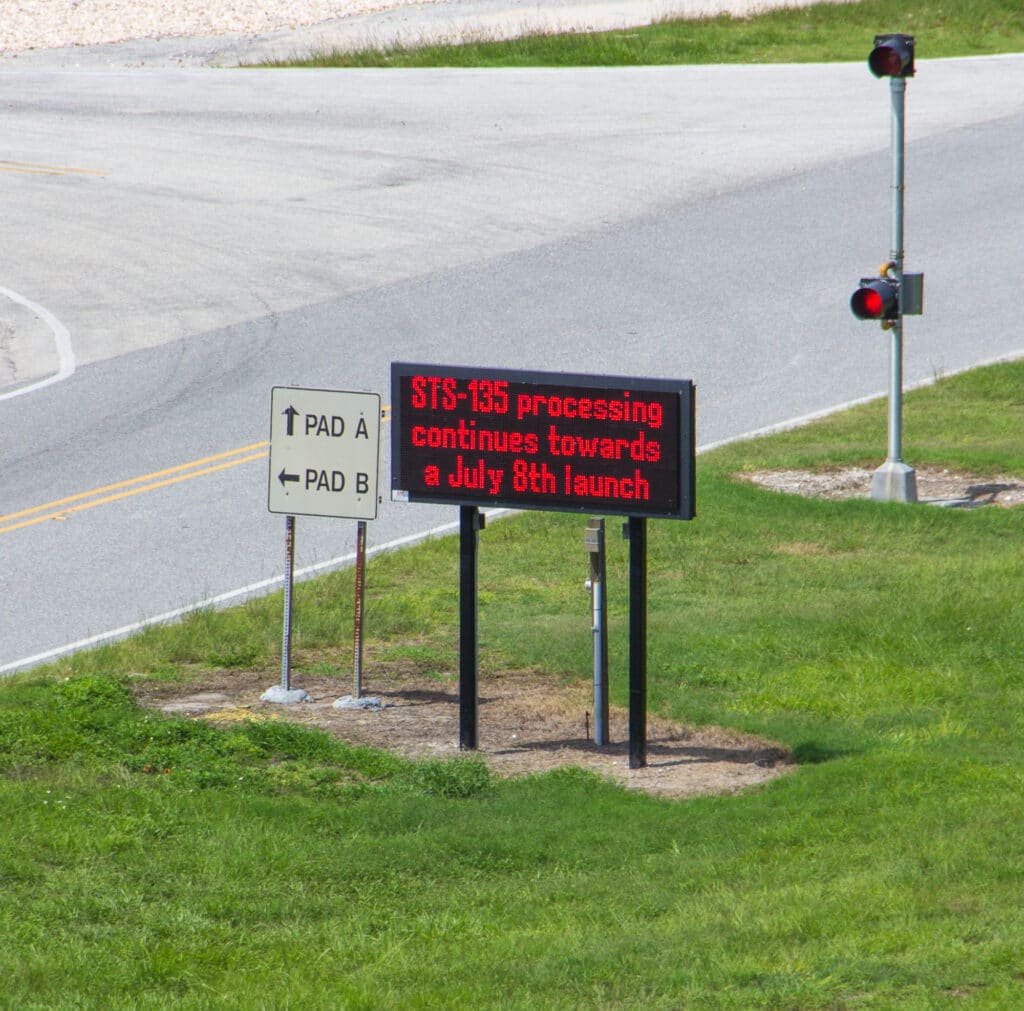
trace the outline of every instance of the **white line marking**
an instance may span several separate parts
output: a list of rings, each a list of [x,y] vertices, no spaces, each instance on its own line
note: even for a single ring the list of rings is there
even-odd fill
[[[233,601],[239,601],[256,596],[259,592],[282,587],[284,578],[283,573],[154,617],[104,632],[0,666],[0,675],[55,659],[67,654],[129,636],[152,626],[170,623],[195,612],[218,607]],[[459,522],[455,521],[425,531],[404,536],[367,549],[367,558],[451,533],[459,528]],[[324,572],[345,567],[355,561],[355,554],[351,553],[295,570],[295,580],[302,580]],[[506,509],[485,510],[488,519],[500,518],[515,511]]]
[[[0,675],[58,658],[66,654],[132,635],[150,626],[170,623],[193,612],[216,607],[253,596],[260,592],[283,585],[284,575],[263,580],[151,618],[102,633],[0,666]],[[700,446],[696,452],[703,453],[736,442],[792,429],[850,408],[884,398],[887,391],[853,400],[773,425]],[[408,535],[368,549],[368,557],[432,539],[457,530],[460,523],[452,522],[418,533]],[[976,369],[1024,358],[1022,349],[908,385],[904,389],[909,390],[931,386],[938,380]],[[345,567],[356,559],[351,553],[296,570],[295,579],[304,579],[319,573]],[[489,519],[513,514],[517,510],[486,510]]]
[[[705,453],[738,442],[791,430],[843,411],[887,397],[888,390],[852,400],[765,427],[716,441],[697,447],[697,454]],[[904,385],[904,392],[930,386],[939,381],[977,369],[1014,361],[1024,358],[1024,348],[1016,351],[972,364],[968,366]]]
[[[0,402],[30,393],[69,378],[74,373],[76,365],[69,331],[55,316],[46,309],[11,290],[0,286],[0,294],[30,310],[45,322],[50,328],[53,334],[58,358],[58,370],[56,374],[25,386],[0,394]]]

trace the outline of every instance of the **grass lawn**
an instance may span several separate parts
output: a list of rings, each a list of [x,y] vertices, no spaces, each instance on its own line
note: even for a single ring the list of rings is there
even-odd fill
[[[900,32],[916,36],[918,59],[1024,51],[1024,6],[1017,0],[914,0],[896,5],[886,0],[861,0],[857,3],[827,4],[772,11],[747,18],[719,17],[664,21],[650,26],[603,32],[529,36],[508,41],[471,41],[456,45],[427,45],[320,54],[309,60],[276,64],[282,66],[351,67],[422,67],[623,66],[634,65],[866,61],[875,33]]]
[[[274,721],[241,723],[228,731],[138,710],[129,688],[157,679],[201,685],[208,670],[265,668],[272,684],[278,661],[281,595],[165,628],[0,683],[0,1006],[7,1008],[1008,1008],[1024,1006],[1024,593],[1024,513],[1019,509],[956,510],[855,501],[821,502],[774,494],[734,478],[746,469],[878,463],[884,448],[885,403],[874,403],[789,433],[726,447],[699,459],[697,521],[650,523],[650,708],[683,721],[717,723],[778,737],[804,762],[796,773],[744,794],[673,802],[631,793],[576,769],[500,782],[478,760],[414,763]],[[590,632],[579,624],[581,518],[532,513],[490,525],[481,535],[481,672],[530,666],[556,682],[590,676]],[[1024,476],[1024,362],[978,370],[907,395],[904,445],[910,462]],[[457,543],[450,538],[373,560],[368,568],[367,634],[377,655],[400,654],[441,675],[455,666]],[[334,666],[347,691],[350,653],[337,638],[351,623],[351,572],[342,572],[296,588],[297,668]],[[624,703],[625,546],[610,538],[614,702]]]

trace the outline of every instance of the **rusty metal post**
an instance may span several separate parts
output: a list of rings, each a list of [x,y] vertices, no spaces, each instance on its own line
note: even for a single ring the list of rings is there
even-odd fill
[[[363,640],[363,626],[365,591],[365,570],[367,535],[367,521],[359,520],[357,524],[355,579],[354,628],[354,695],[356,699],[361,698]]]
[[[289,514],[286,518],[286,537],[284,589],[283,636],[282,651],[282,672],[281,687],[284,693],[290,692],[291,643],[292,635],[292,604],[294,573],[295,541],[295,517]]]

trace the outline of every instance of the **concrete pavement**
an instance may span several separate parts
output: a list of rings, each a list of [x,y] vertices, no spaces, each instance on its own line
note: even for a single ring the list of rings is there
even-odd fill
[[[258,74],[202,69],[0,69],[0,84],[15,100],[2,110],[4,136],[17,139],[4,168],[6,225],[13,242],[0,284],[49,310],[67,329],[78,366],[425,274],[486,261],[755,184],[889,149],[887,88],[858,63],[827,66],[676,67],[517,71],[280,71]],[[1024,99],[1024,56],[921,62],[908,102],[908,142],[1020,113]],[[6,297],[0,306],[0,387],[56,376],[55,340]],[[879,208],[888,206],[882,171]],[[926,182],[911,169],[913,188]],[[909,208],[916,222],[916,188]]]

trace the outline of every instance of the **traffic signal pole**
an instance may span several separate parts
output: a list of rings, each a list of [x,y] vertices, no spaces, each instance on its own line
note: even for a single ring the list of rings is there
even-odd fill
[[[901,34],[877,35],[867,64],[876,78],[889,77],[891,101],[892,197],[892,237],[889,261],[880,267],[879,276],[860,279],[860,287],[851,295],[850,305],[852,313],[860,320],[877,320],[890,335],[890,382],[888,406],[888,439],[887,460],[873,474],[871,496],[874,500],[912,503],[918,501],[915,470],[902,461],[903,323],[904,315],[922,315],[924,274],[904,272],[904,175],[906,78],[914,75],[914,37]]]
[[[890,330],[890,383],[888,413],[888,449],[886,462],[874,472],[872,483],[872,499],[886,501],[917,502],[916,475],[914,469],[902,461],[903,317],[903,308],[901,304]],[[890,255],[890,272],[896,281],[902,296],[904,259],[905,135],[905,109],[906,77],[892,76],[890,80],[892,115],[892,146],[893,166],[892,199],[892,239]]]
[[[899,290],[899,309],[890,327],[890,383],[888,407],[888,441],[887,460],[873,474],[871,495],[874,500],[912,503],[917,501],[916,472],[902,460],[903,323],[904,227],[905,172],[904,167],[906,77],[894,75],[890,77],[892,116],[891,142],[893,162],[892,203],[892,237],[889,272],[896,282]]]

